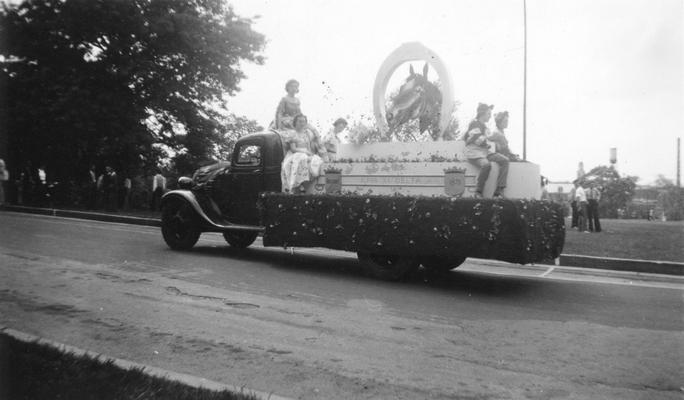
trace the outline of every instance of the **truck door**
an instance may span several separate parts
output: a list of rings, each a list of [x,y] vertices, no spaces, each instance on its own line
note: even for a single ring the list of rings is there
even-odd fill
[[[229,187],[231,192],[228,213],[229,221],[234,223],[254,225],[258,225],[259,221],[259,217],[257,209],[258,194],[264,190],[264,142],[263,138],[258,137],[238,143],[233,154],[232,165],[230,175],[230,183]]]

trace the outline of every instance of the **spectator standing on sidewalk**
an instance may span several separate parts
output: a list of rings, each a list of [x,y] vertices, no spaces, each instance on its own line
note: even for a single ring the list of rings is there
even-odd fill
[[[595,182],[591,183],[587,192],[587,194],[588,227],[590,232],[601,232],[601,227],[599,219],[599,212],[598,208],[601,197],[601,193],[597,186]]]
[[[574,187],[570,190],[569,194],[571,214],[571,228],[577,228],[578,226],[578,205],[576,201],[576,188]]]
[[[35,181],[32,172],[30,161],[25,165],[23,166],[16,182],[17,186],[17,205],[32,204],[32,197],[34,194],[35,185]]]
[[[581,232],[589,232],[587,229],[587,199],[585,191],[581,185],[578,180],[574,181],[575,189],[575,200],[577,204],[578,216],[578,230]]]
[[[4,205],[6,201],[5,195],[7,182],[9,181],[9,172],[6,167],[4,160],[0,158],[0,206]]]
[[[91,165],[88,172],[87,181],[87,204],[88,208],[92,209],[96,209],[97,207],[98,180],[95,166]]]
[[[111,166],[107,165],[105,168],[105,173],[99,178],[99,184],[102,190],[104,203],[104,207],[106,211],[118,211],[118,176]]]
[[[131,195],[132,183],[131,178],[127,176],[124,180],[123,182],[122,201],[122,206],[123,210],[127,210],[126,211],[130,209],[130,199]]]
[[[24,171],[20,170],[18,175],[14,182],[16,191],[16,204],[18,205],[22,205],[24,201],[24,197],[25,181],[26,177]]]
[[[166,179],[159,170],[153,178],[152,187],[152,197],[150,206],[151,210],[155,211],[160,209],[160,201],[162,196],[166,190]]]
[[[548,179],[543,176],[540,178],[541,192],[541,200],[544,201],[552,201],[552,199],[547,189]]]
[[[36,197],[35,202],[40,206],[46,206],[49,202],[49,197],[47,179],[47,174],[45,165],[41,164],[36,171],[37,181],[37,187],[34,193]]]

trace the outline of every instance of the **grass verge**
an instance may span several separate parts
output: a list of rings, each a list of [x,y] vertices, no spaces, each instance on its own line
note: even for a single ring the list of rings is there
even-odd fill
[[[148,375],[141,368],[123,369],[114,364],[113,360],[96,358],[64,352],[46,344],[21,341],[0,331],[0,398],[15,399],[94,399],[103,400],[116,399],[229,400],[258,400],[252,395],[227,391],[217,391],[189,386],[179,382]]]
[[[562,254],[568,254],[620,258],[665,261],[684,262],[684,221],[671,221],[623,220],[613,219],[601,220],[602,232],[596,233],[583,233],[570,228],[570,220],[566,218],[566,239]]]

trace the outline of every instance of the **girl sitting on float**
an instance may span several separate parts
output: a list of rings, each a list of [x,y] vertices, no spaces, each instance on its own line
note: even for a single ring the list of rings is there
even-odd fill
[[[294,130],[285,140],[288,151],[282,163],[281,177],[283,192],[289,193],[306,192],[306,185],[311,179],[319,176],[323,165],[323,158],[325,151],[317,136],[309,127],[307,117],[299,113],[293,118]]]
[[[508,158],[500,154],[494,152],[489,147],[487,141],[491,134],[486,124],[491,118],[492,110],[494,106],[480,103],[477,108],[477,112],[476,119],[470,123],[464,136],[465,144],[465,155],[470,163],[480,168],[477,180],[477,190],[474,197],[482,198],[484,187],[491,170],[491,162],[496,162],[499,166],[499,173],[497,179],[497,185],[493,197],[503,197],[503,192],[506,186],[508,172],[509,162]]]

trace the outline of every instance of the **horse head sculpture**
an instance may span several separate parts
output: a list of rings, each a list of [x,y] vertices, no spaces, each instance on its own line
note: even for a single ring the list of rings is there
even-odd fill
[[[438,132],[439,128],[440,112],[442,100],[442,95],[438,87],[427,79],[428,69],[428,64],[426,63],[423,69],[423,74],[417,74],[411,65],[409,70],[410,74],[400,88],[398,93],[391,99],[391,103],[387,110],[386,114],[390,132],[394,132],[402,125],[412,120],[417,118],[419,122],[419,128],[421,133],[430,128],[435,128]]]

